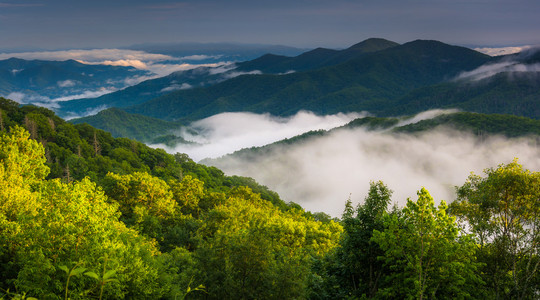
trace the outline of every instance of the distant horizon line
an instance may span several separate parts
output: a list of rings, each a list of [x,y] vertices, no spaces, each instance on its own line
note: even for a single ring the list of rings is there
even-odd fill
[[[308,51],[317,48],[325,48],[339,50],[345,49],[353,45],[369,39],[378,38],[384,39],[402,44],[417,40],[436,40],[447,44],[464,47],[472,49],[483,48],[527,47],[533,47],[540,46],[540,44],[530,43],[500,44],[482,44],[460,43],[453,43],[430,38],[421,38],[415,39],[405,42],[398,42],[382,37],[370,37],[357,42],[353,42],[347,45],[335,45],[331,46],[327,45],[307,46],[296,46],[283,43],[256,43],[232,41],[201,42],[199,41],[174,41],[152,42],[139,42],[126,45],[94,46],[85,46],[79,47],[75,46],[55,47],[44,47],[31,45],[7,47],[0,47],[0,53],[4,53],[39,52],[53,52],[58,51],[81,50],[112,49],[119,49],[123,50],[128,49],[134,50],[134,48],[145,47],[160,47],[183,46],[187,47],[192,46],[228,46],[251,47],[255,48],[260,47],[277,47]]]

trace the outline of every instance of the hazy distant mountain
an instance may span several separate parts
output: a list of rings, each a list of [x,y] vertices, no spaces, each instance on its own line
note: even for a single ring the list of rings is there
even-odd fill
[[[272,54],[268,54],[253,60],[239,63],[237,70],[247,71],[258,70],[264,73],[284,73],[294,71],[303,71],[312,70],[326,66],[335,65],[356,58],[358,58],[365,54],[382,50],[400,45],[399,44],[388,40],[377,38],[371,38],[350,47],[344,50],[336,50],[321,48],[315,49],[294,57],[289,57]]]
[[[125,80],[137,76],[149,75],[148,71],[143,71],[130,67],[82,64],[74,60],[60,61],[26,60],[15,58],[4,60],[0,60],[0,96],[11,96],[15,95],[25,102],[23,98],[35,98],[40,99],[47,98],[51,99],[81,94],[90,90],[109,89],[123,88],[127,85]]]
[[[212,74],[213,68],[205,67],[199,67],[194,69],[183,71],[179,71],[163,77],[147,80],[130,87],[94,98],[86,98],[75,100],[59,102],[60,107],[56,112],[61,116],[68,116],[72,114],[78,115],[83,113],[88,110],[92,110],[101,107],[126,107],[142,103],[152,99],[176,90],[188,89],[196,87],[200,87],[225,80],[222,74]]]
[[[357,58],[335,65],[308,71],[282,75],[250,75],[240,76],[209,87],[177,91],[126,109],[126,111],[168,120],[192,120],[199,119],[223,112],[232,111],[268,112],[274,115],[291,115],[300,110],[308,110],[321,114],[367,110],[371,112],[383,111],[395,105],[399,99],[416,89],[450,80],[462,72],[472,70],[492,60],[489,56],[480,53],[467,48],[448,45],[440,42],[419,40],[383,50],[364,54]]]
[[[325,66],[335,65],[354,58],[358,58],[365,54],[393,47],[399,44],[383,39],[369,39],[341,51],[320,48],[292,57],[270,54],[264,55],[254,60],[217,68],[201,67],[191,70],[175,72],[167,76],[142,82],[137,85],[95,98],[89,98],[59,103],[61,106],[57,111],[62,117],[71,114],[80,114],[88,110],[93,110],[99,107],[126,107],[136,105],[169,93],[173,91],[208,86],[247,73],[281,73],[289,71],[303,71],[315,69]],[[201,53],[208,53],[211,49],[202,48]],[[270,47],[265,50],[277,50],[280,48]],[[195,51],[188,47],[184,51]],[[231,46],[230,51],[238,48]],[[202,44],[208,47],[212,45]],[[224,49],[217,46],[217,49]]]
[[[206,63],[210,62],[229,61],[244,61],[251,60],[266,54],[271,53],[279,55],[294,56],[306,51],[307,50],[293,47],[278,45],[249,44],[233,43],[147,43],[145,44],[140,44],[127,47],[127,49],[136,50],[140,50],[151,53],[164,54],[179,57],[191,57],[195,52],[197,61]]]
[[[486,113],[511,114],[538,119],[540,115],[540,74],[537,69],[538,51],[493,58],[467,48],[453,46],[435,41],[419,40],[400,45],[381,39],[370,39],[344,50],[315,49],[295,57],[267,55],[251,61],[239,64],[239,68],[230,70],[219,75],[246,72],[258,68],[270,72],[280,72],[294,65],[300,69],[302,65],[309,70],[280,75],[276,74],[243,75],[204,87],[197,87],[194,81],[191,89],[181,89],[181,85],[196,77],[193,73],[181,73],[143,83],[137,86],[102,97],[102,103],[120,103],[127,112],[185,124],[219,113],[240,111],[271,114],[278,116],[292,115],[301,110],[308,110],[320,114],[367,111],[379,116],[399,116],[416,113],[435,108],[458,108],[466,111]],[[212,78],[209,71],[196,80]],[[177,87],[176,91],[164,93],[167,87]],[[332,61],[337,64],[326,66],[321,65]],[[129,108],[129,103],[140,103]],[[151,95],[163,94],[155,99]],[[346,57],[351,59],[337,63]],[[109,115],[103,114],[102,119]]]

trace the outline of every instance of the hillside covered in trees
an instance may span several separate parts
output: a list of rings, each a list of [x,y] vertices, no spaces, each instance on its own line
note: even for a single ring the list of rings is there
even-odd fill
[[[342,219],[333,220],[321,213],[312,214],[293,203],[285,203],[277,195],[248,178],[226,176],[218,169],[197,164],[182,154],[171,155],[125,138],[112,138],[110,134],[85,124],[73,125],[65,122],[46,109],[20,105],[5,99],[0,100],[0,299],[263,299],[416,298],[463,299],[467,298],[534,299],[540,291],[539,256],[540,173],[527,171],[516,161],[486,170],[484,176],[472,175],[457,191],[458,199],[449,205],[443,201],[437,206],[427,190],[419,186],[418,197],[408,200],[405,207],[391,207],[391,188],[380,182],[373,182],[364,202],[355,207],[344,199],[335,199],[345,207]]]

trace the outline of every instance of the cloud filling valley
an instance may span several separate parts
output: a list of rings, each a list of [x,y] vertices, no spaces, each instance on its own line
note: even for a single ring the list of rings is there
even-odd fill
[[[451,201],[455,198],[454,187],[464,184],[471,171],[481,176],[484,169],[511,162],[516,156],[527,169],[540,170],[540,147],[528,138],[510,139],[499,137],[491,137],[480,140],[474,135],[443,128],[413,135],[391,133],[384,131],[367,131],[361,128],[336,130],[328,134],[291,145],[275,146],[256,155],[235,155],[208,161],[229,175],[238,175],[252,177],[260,183],[279,193],[283,200],[297,202],[309,211],[322,211],[336,217],[341,215],[345,202],[349,197],[355,205],[362,202],[367,193],[370,181],[381,180],[394,191],[393,201],[403,206],[409,196],[416,200],[416,192],[423,186],[429,190],[437,203],[441,200]],[[200,136],[191,136],[185,131],[183,137],[197,141],[200,145],[183,145],[167,151],[187,153],[196,160],[206,157],[218,157],[242,148],[265,145],[280,139],[316,129],[330,129],[346,123],[356,117],[351,115],[317,116],[305,111],[289,118],[275,118],[271,116],[242,113],[229,113],[217,115],[197,122],[191,130],[199,132]],[[449,111],[437,111],[420,114],[417,119],[429,118]]]

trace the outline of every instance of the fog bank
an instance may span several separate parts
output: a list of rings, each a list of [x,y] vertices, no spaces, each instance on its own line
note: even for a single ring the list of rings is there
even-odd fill
[[[450,203],[455,198],[454,187],[462,185],[472,171],[483,176],[483,169],[511,162],[514,157],[518,157],[521,164],[532,170],[540,170],[540,148],[526,139],[507,139],[499,137],[488,138],[481,142],[474,136],[449,130],[438,130],[424,133],[420,135],[400,135],[354,129],[356,130],[343,130],[299,144],[279,147],[256,157],[228,157],[211,163],[230,175],[249,176],[278,193],[286,201],[293,201],[312,211],[322,211],[338,218],[343,211],[345,201],[350,197],[355,205],[362,202],[367,194],[370,181],[381,180],[394,191],[393,200],[402,206],[408,197],[416,199],[416,191],[423,187],[428,189],[438,204],[442,198]]]
[[[442,198],[448,202],[454,201],[454,186],[462,186],[471,172],[482,175],[484,169],[511,162],[516,156],[526,168],[536,171],[540,170],[540,147],[527,139],[509,139],[501,137],[484,137],[480,140],[474,135],[442,128],[412,135],[392,133],[388,131],[367,131],[362,128],[334,130],[322,136],[312,137],[294,144],[273,145],[256,152],[243,152],[204,162],[218,167],[228,175],[247,176],[277,192],[283,200],[297,202],[309,211],[323,211],[335,217],[341,216],[345,201],[350,197],[355,205],[362,202],[367,194],[370,181],[381,180],[394,191],[393,200],[403,206],[409,196],[416,199],[416,192],[423,187],[427,187],[438,204]],[[170,153],[186,153],[196,161],[206,158],[217,158],[241,149],[266,145],[313,130],[322,129],[327,130],[341,126],[356,118],[366,116],[357,114],[343,114],[319,116],[309,112],[301,112],[294,116],[285,118],[247,113],[223,113],[198,121],[177,134],[198,144],[184,144],[171,149],[160,145],[152,145],[164,148]],[[401,120],[397,127],[449,113],[456,110],[433,110],[420,113],[413,117]]]
[[[241,112],[223,113],[195,122],[189,127],[175,133],[188,141],[196,142],[193,144],[180,144],[172,148],[164,145],[150,145],[154,147],[164,148],[168,153],[186,153],[196,161],[206,158],[216,158],[244,148],[256,147],[270,144],[283,139],[293,137],[312,130],[327,130],[341,126],[355,119],[367,115],[355,113],[319,116],[309,112],[300,112],[293,116],[285,118],[272,116],[268,114],[257,114]]]

